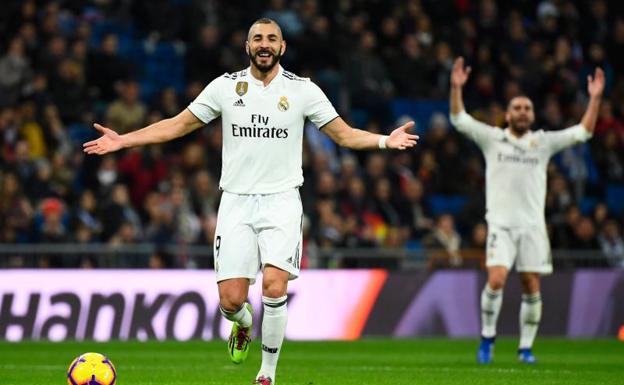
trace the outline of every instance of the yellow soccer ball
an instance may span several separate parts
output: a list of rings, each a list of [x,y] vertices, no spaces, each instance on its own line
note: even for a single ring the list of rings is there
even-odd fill
[[[67,375],[69,385],[114,385],[116,381],[116,372],[112,363],[108,358],[101,354],[92,352],[83,354],[74,360],[69,367]]]

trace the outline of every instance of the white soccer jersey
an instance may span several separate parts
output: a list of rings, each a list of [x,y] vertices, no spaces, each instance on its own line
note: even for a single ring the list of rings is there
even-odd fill
[[[219,187],[226,191],[241,194],[267,194],[281,192],[299,186],[303,183],[302,163],[302,146],[304,122],[306,118],[320,128],[338,116],[336,111],[320,88],[308,79],[299,77],[284,70],[280,65],[278,75],[265,87],[263,82],[251,76],[250,68],[231,74],[225,74],[213,80],[187,108],[205,124],[221,115],[223,132],[222,173]]]
[[[508,130],[490,126],[476,120],[464,111],[456,116],[451,115],[451,120],[458,130],[474,140],[483,152],[486,163],[486,219],[488,223],[504,227],[541,226],[545,224],[544,212],[547,180],[547,166],[551,156],[564,148],[589,139],[592,135],[580,124],[560,131],[546,132],[542,130],[530,131],[518,139]]]

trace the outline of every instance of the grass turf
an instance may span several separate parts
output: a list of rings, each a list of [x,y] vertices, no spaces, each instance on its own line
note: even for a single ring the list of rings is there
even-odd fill
[[[285,342],[278,372],[278,384],[326,385],[377,384],[399,385],[404,384],[466,385],[475,384],[566,384],[624,384],[624,343],[613,340],[569,340],[540,338],[534,349],[540,362],[533,366],[519,365],[515,359],[516,339],[502,339],[497,342],[495,364],[481,367],[475,363],[476,340],[429,339],[403,340],[371,339],[354,342]],[[65,371],[73,358],[84,352],[95,351],[108,355],[118,370],[118,385],[211,385],[250,384],[259,368],[261,354],[258,341],[254,341],[248,361],[239,366],[230,363],[224,341],[208,342],[114,342],[110,343],[78,342],[54,343],[44,342],[0,343],[0,385],[54,385],[66,383]]]

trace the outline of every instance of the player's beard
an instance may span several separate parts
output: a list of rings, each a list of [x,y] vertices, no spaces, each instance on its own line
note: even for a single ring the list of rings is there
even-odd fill
[[[257,50],[254,54],[250,53],[248,55],[250,59],[253,64],[260,72],[267,73],[277,64],[278,64],[281,58],[281,47],[280,50],[277,54],[273,52],[269,49],[270,50]],[[257,57],[260,52],[269,52],[272,59],[269,64],[263,65],[258,62]]]
[[[515,133],[519,135],[523,135],[531,129],[531,124],[532,123],[527,120],[523,121],[519,121],[518,119],[511,119],[509,123],[510,129]]]

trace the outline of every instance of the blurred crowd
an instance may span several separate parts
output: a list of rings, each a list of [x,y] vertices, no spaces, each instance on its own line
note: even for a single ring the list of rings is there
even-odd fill
[[[273,18],[281,25],[288,47],[282,62],[286,68],[319,84],[348,122],[358,110],[367,112],[361,128],[383,134],[410,116],[393,117],[392,105],[398,99],[445,100],[448,96],[450,68],[455,57],[462,54],[474,70],[464,95],[467,109],[480,120],[503,127],[506,100],[522,92],[534,99],[538,127],[553,131],[578,123],[586,107],[586,78],[598,65],[606,71],[607,86],[594,139],[559,154],[550,165],[546,214],[553,248],[601,251],[611,264],[624,264],[622,196],[624,176],[624,3],[616,1],[440,0],[227,0],[68,0],[62,1],[4,0],[0,23],[0,243],[104,243],[119,245],[138,243],[212,245],[220,193],[218,187],[221,164],[221,136],[219,120],[177,141],[133,149],[102,157],[83,155],[82,143],[95,137],[91,124],[98,121],[123,134],[179,112],[216,76],[248,66],[244,45],[249,24],[261,16]],[[304,149],[304,185],[301,190],[306,218],[306,244],[318,248],[443,248],[454,261],[462,248],[484,249],[487,233],[484,217],[484,163],[477,148],[453,129],[444,112],[438,112],[418,131],[422,141],[410,152],[352,152],[340,149],[314,127],[307,125]],[[181,82],[158,88],[146,73],[145,57],[165,44],[173,55],[181,58]],[[462,204],[447,213],[430,207],[433,197],[461,197]]]

